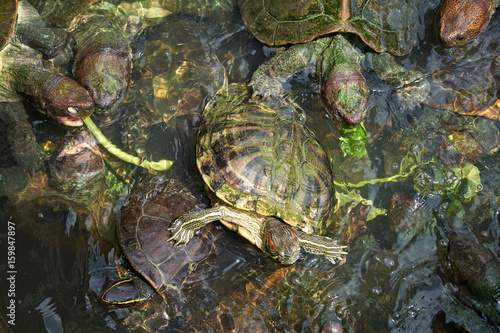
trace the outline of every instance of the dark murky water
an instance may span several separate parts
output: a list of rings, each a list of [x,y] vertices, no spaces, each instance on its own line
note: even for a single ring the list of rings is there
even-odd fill
[[[229,231],[224,232],[221,244],[225,249],[217,259],[209,278],[186,292],[188,300],[183,310],[183,320],[176,318],[169,323],[160,317],[159,303],[142,309],[120,310],[104,308],[97,300],[103,288],[118,277],[114,259],[117,246],[114,231],[120,208],[130,186],[120,182],[112,198],[92,212],[83,204],[59,197],[52,191],[34,191],[15,203],[0,197],[0,320],[0,327],[9,332],[61,332],[186,331],[191,328],[203,331],[226,330],[234,324],[238,331],[283,331],[316,332],[328,320],[339,320],[346,331],[369,332],[406,331],[454,331],[458,325],[472,331],[498,330],[484,315],[462,305],[454,295],[454,289],[446,282],[437,252],[451,229],[461,237],[474,240],[499,255],[500,174],[499,137],[500,125],[497,121],[462,116],[420,98],[418,103],[410,103],[411,92],[405,96],[367,70],[366,74],[372,91],[369,112],[364,123],[367,133],[366,154],[361,157],[343,154],[340,148],[341,129],[325,112],[318,93],[319,83],[313,72],[303,70],[290,81],[291,94],[306,112],[308,125],[331,152],[340,204],[329,233],[335,234],[352,232],[354,221],[367,220],[342,267],[334,267],[326,260],[312,255],[290,267],[282,267]],[[201,85],[203,97],[218,85],[213,69],[225,67],[229,82],[245,81],[260,62],[272,54],[272,49],[262,46],[243,26],[236,11],[233,18],[221,23],[180,15],[169,16],[168,22],[141,32],[132,44],[135,56],[132,84],[123,103],[112,115],[100,119],[106,133],[116,143],[129,146],[132,150],[143,149],[155,159],[166,158],[176,160],[169,176],[196,179],[193,153],[195,137],[175,116],[179,90]],[[449,51],[436,44],[433,20],[439,1],[435,0],[422,15],[423,24],[417,45],[409,55],[397,60],[409,69],[414,68],[444,91],[462,89],[486,91],[493,101],[497,90],[489,69],[493,55],[500,53],[500,13],[498,9],[487,29],[472,44]],[[59,142],[66,131],[33,113],[31,119],[40,143]],[[462,163],[449,168],[459,185],[447,192],[440,171],[450,155]],[[15,263],[10,268],[7,256],[9,225],[15,225]],[[9,166],[12,160],[3,137],[0,143],[1,166]],[[141,172],[128,165],[121,171],[131,183],[139,179]],[[450,105],[456,96],[443,93],[438,104]],[[139,131],[130,127],[140,122],[148,129]],[[15,313],[15,325],[6,324],[11,313]],[[371,206],[368,215],[362,213],[362,204]],[[193,111],[199,112],[204,104],[195,104]],[[9,310],[10,300],[15,300],[15,310]],[[117,180],[110,176],[108,182],[116,184]]]

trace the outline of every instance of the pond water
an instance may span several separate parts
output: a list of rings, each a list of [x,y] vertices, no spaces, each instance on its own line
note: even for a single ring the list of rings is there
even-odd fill
[[[104,288],[119,277],[115,261],[119,251],[115,231],[121,208],[133,186],[143,186],[140,181],[147,171],[119,163],[108,154],[107,191],[94,198],[92,204],[62,196],[45,185],[46,176],[41,172],[32,179],[29,190],[16,196],[0,198],[0,331],[13,332],[156,332],[198,331],[305,332],[316,332],[329,320],[340,322],[346,332],[430,331],[453,332],[460,328],[473,332],[498,331],[490,314],[464,305],[457,295],[457,288],[448,282],[438,256],[451,234],[487,247],[497,258],[500,253],[500,123],[494,120],[458,115],[448,107],[470,92],[493,102],[500,87],[492,78],[490,67],[492,59],[500,53],[500,10],[496,12],[486,30],[472,43],[455,49],[446,49],[437,44],[433,20],[440,1],[428,1],[420,14],[422,23],[417,44],[410,54],[396,59],[403,66],[420,72],[423,79],[396,90],[367,68],[363,68],[372,92],[364,124],[366,134],[350,135],[328,116],[319,96],[319,81],[311,67],[299,72],[288,83],[291,97],[304,109],[309,127],[330,152],[339,204],[325,233],[349,243],[350,252],[342,265],[334,266],[323,258],[311,255],[288,267],[279,265],[241,238],[221,227],[220,251],[207,278],[185,290],[186,300],[181,316],[166,320],[160,297],[156,296],[143,307],[128,309],[110,309],[99,303],[99,296]],[[136,154],[145,153],[151,159],[174,159],[174,165],[165,176],[197,181],[194,156],[196,117],[212,94],[223,82],[246,82],[259,63],[273,55],[274,49],[262,45],[246,30],[236,10],[219,22],[181,14],[169,16],[156,25],[141,29],[131,43],[134,54],[132,82],[123,102],[109,115],[96,117],[104,132],[114,143]],[[30,117],[38,142],[50,152],[67,131],[32,111]],[[2,137],[0,143],[0,167],[12,166],[13,161],[6,139]],[[15,263],[8,259],[9,226],[15,226]],[[46,66],[57,66],[63,73],[67,65],[48,61]],[[11,313],[15,314],[15,325],[8,324]],[[422,93],[423,82],[432,88]],[[361,51],[370,51],[358,41]],[[184,97],[188,107],[177,102]],[[12,300],[16,306],[14,312],[9,309]]]

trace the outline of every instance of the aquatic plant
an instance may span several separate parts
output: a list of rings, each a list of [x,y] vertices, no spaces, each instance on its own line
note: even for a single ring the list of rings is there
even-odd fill
[[[103,134],[100,130],[91,119],[90,117],[81,118],[85,124],[96,138],[109,152],[125,162],[129,163],[148,169],[153,169],[159,171],[164,171],[169,169],[172,165],[173,161],[164,159],[157,161],[142,160],[141,158],[131,155],[125,152],[110,142]]]

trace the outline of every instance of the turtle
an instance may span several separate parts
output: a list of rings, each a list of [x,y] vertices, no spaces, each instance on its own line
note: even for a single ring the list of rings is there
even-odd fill
[[[321,82],[321,96],[329,113],[335,118],[350,126],[357,126],[366,115],[369,96],[369,87],[361,71],[361,65],[366,55],[355,48],[346,32],[356,34],[368,46],[377,52],[387,52],[399,56],[407,54],[417,42],[417,33],[420,27],[419,16],[421,1],[413,0],[380,1],[354,0],[322,1],[288,1],[285,5],[282,1],[268,0],[259,1],[239,0],[239,5],[243,21],[252,34],[266,45],[275,46],[294,44],[288,48],[278,48],[275,55],[264,63],[254,72],[250,84],[254,90],[254,94],[266,97],[280,98],[285,93],[282,83],[298,70],[306,67],[311,63],[316,64],[316,72]]]
[[[489,22],[491,17],[499,3],[498,0],[445,0],[442,4],[436,16],[436,23],[439,39],[445,47],[454,47],[463,45],[476,38],[479,34]]]
[[[120,308],[136,306],[150,298],[156,291],[167,305],[167,312],[170,317],[178,316],[186,299],[183,289],[203,280],[210,270],[212,260],[220,251],[217,241],[223,231],[214,225],[199,232],[189,244],[178,247],[167,241],[171,234],[168,228],[171,222],[184,213],[206,207],[202,192],[193,183],[173,177],[148,174],[135,184],[126,204],[122,207],[120,219],[117,224],[117,236],[120,247],[132,269],[119,268],[122,277],[105,288],[101,294],[100,302],[109,307]]]
[[[94,232],[104,232],[104,227],[108,226],[107,222],[112,216],[110,204],[122,194],[124,186],[122,180],[118,178],[105,166],[102,155],[97,145],[97,141],[89,131],[81,127],[68,132],[61,141],[56,144],[49,141],[44,143],[50,157],[48,161],[48,167],[38,171],[32,176],[26,171],[17,165],[7,166],[0,168],[0,195],[6,196],[10,205],[21,211],[26,212],[27,216],[32,212],[39,212],[41,206],[51,210],[59,211],[74,212],[78,215],[82,214],[88,228],[93,227]],[[103,225],[101,230],[95,227]]]
[[[422,70],[406,68],[396,62],[390,54],[385,53],[371,58],[367,66],[380,74],[381,78],[394,87],[396,93],[402,104],[409,110],[426,105],[436,109],[447,110],[465,116],[482,117],[494,120],[500,120],[500,101],[497,96],[500,89],[500,74],[495,67],[500,55],[493,53],[484,55],[480,54],[472,58],[468,57],[457,58],[449,62],[443,67],[434,68],[433,64]]]
[[[103,187],[105,166],[102,155],[97,145],[98,143],[94,136],[87,130],[81,127],[68,132],[55,148],[50,149],[47,172],[40,170],[33,176],[17,165],[0,168],[1,179],[0,186],[0,194],[8,196],[14,201],[39,195],[31,193],[53,193],[50,195],[60,195],[75,200],[90,198]],[[45,146],[54,146],[54,143],[46,143]]]
[[[163,0],[154,2],[141,0],[107,1],[85,0],[77,0],[63,4],[57,0],[35,0],[44,20],[54,25],[66,28],[70,32],[70,36],[74,44],[74,57],[72,71],[76,81],[88,90],[96,105],[96,113],[108,114],[121,102],[130,82],[132,56],[129,44],[137,33],[151,25],[156,25],[164,21],[169,14],[176,13],[183,13],[196,14],[202,17],[221,17],[233,8],[231,0],[225,0],[214,3],[207,3],[203,1],[195,1],[184,4],[171,0]]]
[[[66,227],[69,228],[76,224],[90,234],[93,238],[101,241],[103,251],[113,243],[109,236],[115,234],[115,207],[127,193],[126,184],[122,178],[116,176],[113,170],[106,166],[103,155],[100,151],[95,138],[86,128],[80,127],[67,132],[61,140],[59,133],[55,133],[48,141],[43,143],[49,157],[47,162],[48,166],[39,170],[32,176],[17,165],[0,168],[0,194],[12,210],[20,213],[19,221],[36,224],[54,222],[51,218],[66,216],[62,221],[66,221]],[[19,179],[23,180],[23,184],[18,184]],[[47,237],[52,237],[49,230]]]
[[[437,250],[443,272],[444,272],[443,283],[451,283],[457,287],[448,289],[450,293],[466,305],[477,311],[484,313],[495,325],[500,325],[500,313],[496,305],[500,298],[500,261],[489,249],[470,240],[461,238],[452,233],[449,240],[441,243]]]
[[[37,11],[27,1],[7,0],[2,6],[2,20],[0,60],[0,119],[7,125],[7,135],[15,158],[19,166],[33,173],[42,166],[45,156],[37,145],[31,126],[28,122],[28,116],[21,101],[26,100],[44,114],[54,118],[64,125],[71,126],[80,126],[79,117],[90,115],[93,111],[94,103],[86,90],[70,78],[54,74],[44,68],[41,59],[42,54],[51,55],[61,49],[66,43],[67,35],[64,30],[52,29],[45,24],[40,18]]]
[[[305,117],[296,104],[285,102],[271,106],[255,97],[250,98],[245,83],[235,83],[220,89],[204,109],[197,141],[197,167],[209,192],[213,194],[214,207],[187,213],[177,219],[171,226],[172,234],[170,240],[179,245],[189,242],[194,231],[218,219],[227,227],[235,231],[265,253],[285,265],[290,265],[299,259],[301,246],[308,252],[325,255],[332,263],[337,263],[345,252],[343,247],[330,238],[314,234],[322,231],[330,213],[335,207],[334,189],[330,162],[327,154],[320,142],[316,140],[312,132],[304,125]]]
[[[60,192],[73,198],[78,197],[87,197],[91,196],[102,188],[104,179],[105,169],[104,159],[98,147],[98,143],[95,137],[87,130],[80,127],[66,134],[63,141],[51,156],[49,163],[49,173],[50,175],[49,184]]]
[[[173,11],[188,10],[202,11],[202,6],[182,6],[178,8],[175,1],[162,1],[152,6],[149,2],[133,1],[121,1],[119,5],[91,0],[78,0],[62,3],[55,0],[32,1],[36,8],[25,0],[8,0],[2,9],[5,14],[1,17],[5,22],[0,38],[4,46],[0,54],[0,102],[10,103],[27,100],[38,110],[57,119],[60,123],[70,126],[82,126],[81,118],[89,116],[94,110],[98,113],[111,113],[121,101],[129,84],[131,67],[131,54],[129,44],[132,38],[143,26],[161,21],[165,16]],[[21,111],[22,106],[19,102],[17,105],[1,105],[1,118],[8,126],[10,142],[19,165],[33,173],[41,167],[46,156],[41,153],[30,130],[25,112]],[[53,56],[67,45],[74,51],[72,74],[74,80],[69,77],[54,74],[42,66],[41,54]],[[221,7],[226,11],[232,9],[232,3],[228,0],[213,6],[206,6],[209,13],[219,16]],[[47,26],[44,20],[52,23],[54,28]]]

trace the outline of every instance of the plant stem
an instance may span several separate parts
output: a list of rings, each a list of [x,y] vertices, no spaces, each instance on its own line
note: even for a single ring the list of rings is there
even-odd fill
[[[104,136],[100,130],[91,119],[90,117],[83,117],[82,119],[85,124],[100,143],[112,154],[124,161],[147,169],[153,169],[159,171],[163,171],[169,169],[172,165],[174,161],[163,159],[157,162],[145,160],[141,161],[140,157],[133,156],[125,152],[114,145]]]

